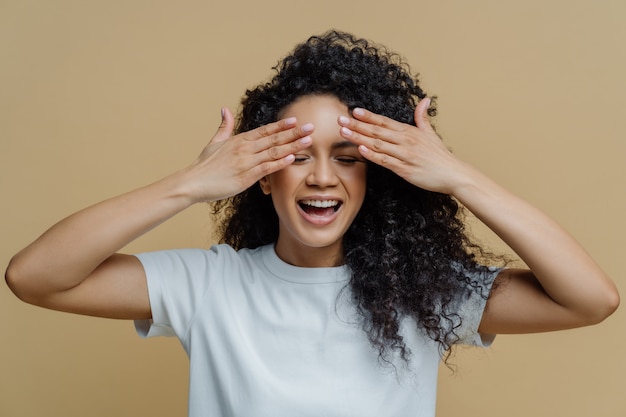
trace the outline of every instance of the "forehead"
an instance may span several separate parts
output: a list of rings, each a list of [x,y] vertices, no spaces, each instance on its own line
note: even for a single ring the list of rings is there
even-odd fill
[[[330,95],[325,95],[318,94],[302,96],[289,105],[284,108],[280,113],[280,118],[293,117],[298,118],[298,124],[314,123],[314,120],[327,123],[330,122],[337,124],[337,118],[341,115],[349,115],[348,107],[334,96]]]
[[[285,108],[281,113],[281,117],[296,117],[299,126],[309,123],[314,124],[314,131],[311,135],[313,139],[313,146],[322,144],[329,145],[333,148],[346,148],[355,147],[357,146],[345,140],[339,133],[338,117],[341,115],[351,117],[347,106],[332,95],[309,95],[301,97]]]

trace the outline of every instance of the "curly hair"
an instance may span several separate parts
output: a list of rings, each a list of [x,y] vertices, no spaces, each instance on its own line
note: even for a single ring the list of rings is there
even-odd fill
[[[447,352],[460,337],[455,333],[461,320],[454,308],[460,295],[475,291],[487,298],[487,285],[482,280],[487,268],[478,264],[477,258],[484,254],[480,247],[472,242],[465,229],[462,210],[454,199],[450,196],[421,189],[405,181],[391,171],[375,164],[368,163],[365,201],[343,239],[344,261],[352,271],[349,286],[355,305],[364,319],[364,329],[373,345],[378,348],[380,359],[386,362],[387,348],[398,351],[403,359],[408,360],[410,353],[399,330],[402,317],[411,316],[425,333],[439,344],[440,353]],[[333,95],[349,108],[362,107],[404,123],[414,124],[414,108],[426,95],[408,66],[400,56],[365,39],[358,39],[347,33],[331,31],[319,36],[314,36],[298,46],[274,67],[275,75],[268,82],[246,92],[238,118],[237,132],[244,132],[279,119],[281,110],[302,96],[320,94]],[[278,218],[269,196],[264,195],[257,185],[237,195],[214,205],[214,214],[220,217],[220,241],[236,248],[253,248],[276,242],[278,238]],[[437,112],[432,102],[427,114],[434,116]]]

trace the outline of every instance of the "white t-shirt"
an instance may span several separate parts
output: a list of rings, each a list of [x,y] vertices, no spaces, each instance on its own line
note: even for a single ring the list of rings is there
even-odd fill
[[[164,251],[137,255],[146,271],[153,320],[136,322],[138,332],[144,336],[177,336],[190,358],[189,416],[320,417],[342,416],[367,417],[393,416],[434,417],[438,366],[440,358],[437,344],[417,330],[412,318],[402,321],[402,335],[412,354],[408,367],[400,358],[392,358],[396,367],[382,364],[363,329],[346,284],[349,278],[349,269],[345,266],[330,268],[303,268],[290,265],[279,259],[272,246],[236,251],[226,245],[217,245],[208,250],[194,249]],[[481,297],[473,294],[459,309],[464,324],[457,331],[463,343],[480,345],[490,343],[491,339],[481,339],[477,330],[486,301]]]

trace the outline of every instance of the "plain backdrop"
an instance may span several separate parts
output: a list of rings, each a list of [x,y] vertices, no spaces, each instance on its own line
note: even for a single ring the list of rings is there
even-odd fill
[[[0,264],[5,266],[12,255],[61,218],[85,206],[155,180],[191,162],[216,131],[221,106],[237,108],[242,92],[271,76],[271,67],[300,41],[333,27],[375,40],[401,53],[419,74],[426,92],[439,96],[438,130],[454,152],[557,219],[583,244],[626,294],[624,220],[626,209],[625,183],[626,61],[626,3],[621,0],[431,1],[220,1],[142,1],[0,0]],[[43,310],[17,301],[5,285],[0,285],[0,417],[182,416],[186,414],[187,358],[175,339],[140,340],[135,334],[132,323],[83,317]],[[498,337],[490,350],[460,349],[452,359],[455,373],[443,366],[439,385],[438,416],[522,417],[617,417],[626,415],[626,400],[623,381],[626,370],[626,308],[596,327],[547,334]],[[206,207],[197,205],[125,248],[127,252],[194,246],[208,247],[213,241]],[[474,230],[491,248],[506,251],[500,242],[476,224]]]

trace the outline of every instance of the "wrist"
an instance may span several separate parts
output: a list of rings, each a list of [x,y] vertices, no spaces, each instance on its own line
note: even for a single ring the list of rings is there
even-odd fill
[[[473,166],[462,161],[459,161],[459,167],[457,170],[457,174],[451,182],[447,193],[457,199],[461,201],[476,195],[480,190],[484,190],[488,183],[493,182],[481,172]]]
[[[197,187],[194,186],[192,180],[192,176],[188,168],[184,168],[169,175],[156,182],[153,186],[159,187],[163,196],[168,200],[172,201],[183,210],[197,203],[202,202],[202,199],[197,191]]]

